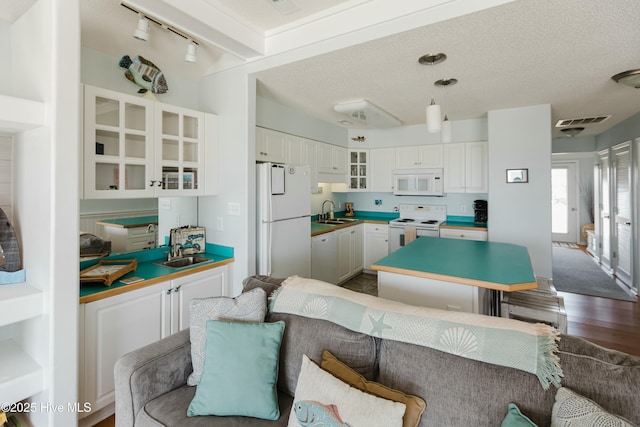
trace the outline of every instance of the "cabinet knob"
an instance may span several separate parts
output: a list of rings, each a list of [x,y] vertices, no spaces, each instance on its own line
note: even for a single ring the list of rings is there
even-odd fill
[[[170,295],[173,291],[173,289],[168,289],[166,292],[167,295]]]
[[[150,186],[152,187],[154,186],[156,181],[155,180],[151,180],[150,182]]]
[[[175,287],[177,288],[174,288],[173,292],[175,293],[179,292],[182,285],[179,286]]]

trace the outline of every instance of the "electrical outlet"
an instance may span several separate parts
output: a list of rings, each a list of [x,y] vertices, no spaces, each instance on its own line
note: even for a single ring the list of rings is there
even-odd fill
[[[460,207],[461,214],[462,213],[466,213],[467,211],[467,206],[463,204]]]
[[[216,230],[219,231],[223,231],[223,217],[217,217],[216,220]]]

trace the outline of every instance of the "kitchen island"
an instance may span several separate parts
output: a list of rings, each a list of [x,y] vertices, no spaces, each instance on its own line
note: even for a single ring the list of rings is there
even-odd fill
[[[378,261],[370,267],[378,272],[378,296],[388,299],[410,304],[455,311],[462,311],[486,314],[499,315],[499,291],[510,292],[538,288],[527,250],[524,246],[498,242],[476,241],[430,237],[421,237]]]

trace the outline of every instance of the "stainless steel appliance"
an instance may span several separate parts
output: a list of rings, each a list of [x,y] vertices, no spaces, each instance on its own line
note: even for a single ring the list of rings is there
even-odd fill
[[[443,196],[443,169],[432,168],[430,169],[398,169],[394,170],[393,175],[394,195],[400,195],[438,196]]]
[[[446,206],[442,205],[426,205],[400,204],[399,209],[400,217],[389,222],[389,251],[390,253],[405,245],[405,234],[411,234],[415,229],[416,238],[426,236],[439,237],[439,230],[440,224],[446,220]]]
[[[257,164],[257,274],[279,277],[288,277],[295,274],[304,277],[311,277],[311,231],[310,210],[311,206],[310,185],[310,170],[308,166],[296,166],[267,163]]]

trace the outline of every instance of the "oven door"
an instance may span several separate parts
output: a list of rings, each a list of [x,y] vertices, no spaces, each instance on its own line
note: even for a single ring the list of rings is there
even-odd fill
[[[389,254],[400,248],[405,246],[405,240],[404,227],[400,226],[389,226]],[[439,229],[425,229],[417,228],[416,233],[416,237],[419,238],[425,236],[435,237],[439,237]]]

